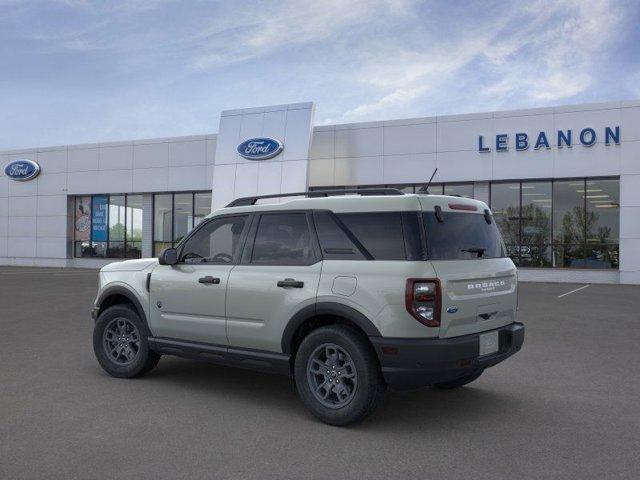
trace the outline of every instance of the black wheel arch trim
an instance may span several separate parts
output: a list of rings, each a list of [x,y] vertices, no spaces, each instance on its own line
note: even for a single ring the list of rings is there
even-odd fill
[[[120,295],[125,297],[132,303],[143,323],[146,336],[151,336],[151,332],[149,328],[145,311],[136,295],[129,289],[120,285],[114,285],[107,288],[101,292],[95,303],[95,307],[101,310],[102,303],[108,298],[115,295]]]
[[[330,315],[342,317],[358,326],[368,337],[378,337],[382,336],[380,332],[370,319],[354,308],[346,305],[335,302],[320,302],[304,307],[291,317],[283,333],[281,344],[282,351],[286,354],[291,354],[294,336],[300,326],[312,318],[321,315]]]

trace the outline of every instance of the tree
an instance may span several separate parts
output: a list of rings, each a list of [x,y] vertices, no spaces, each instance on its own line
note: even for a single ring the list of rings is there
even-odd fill
[[[125,228],[123,224],[122,223],[118,223],[109,227],[109,237],[110,241],[124,241]]]

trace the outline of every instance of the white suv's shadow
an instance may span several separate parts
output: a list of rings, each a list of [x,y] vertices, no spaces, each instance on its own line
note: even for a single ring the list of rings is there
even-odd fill
[[[253,409],[257,406],[271,410],[273,414],[285,413],[291,417],[296,417],[298,421],[315,421],[300,402],[291,379],[281,376],[178,358],[164,357],[154,371],[136,381],[153,382],[156,388],[166,391],[166,395],[177,396],[207,395],[211,398],[209,404],[217,410],[231,407],[236,412],[241,408]],[[367,430],[391,429],[405,432],[455,428],[470,422],[485,422],[503,415],[515,415],[522,407],[523,400],[513,393],[502,393],[487,385],[488,380],[482,379],[475,384],[454,390],[443,390],[428,388],[406,391],[389,391],[379,408],[368,418],[351,428]]]

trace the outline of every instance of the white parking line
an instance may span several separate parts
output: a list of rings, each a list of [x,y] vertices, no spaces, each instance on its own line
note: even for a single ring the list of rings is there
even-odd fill
[[[589,284],[583,286],[573,290],[560,295],[556,298],[561,298],[584,289],[590,286]]]

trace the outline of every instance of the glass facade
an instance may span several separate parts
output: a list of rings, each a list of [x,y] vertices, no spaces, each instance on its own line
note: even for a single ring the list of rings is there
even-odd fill
[[[121,258],[141,258],[142,228],[142,195],[134,195],[120,194],[118,195],[104,195],[76,196],[74,200],[74,257]]]
[[[490,205],[506,244],[508,254],[517,265],[524,267],[548,267],[604,269],[618,268],[619,234],[619,179],[590,179],[508,182],[495,182],[491,184]]]
[[[178,193],[168,193],[154,194],[153,199],[153,233],[153,255],[157,256],[166,248],[173,247],[183,239],[211,210],[211,192],[182,192]]]
[[[584,178],[569,180],[521,181],[490,182],[490,206],[503,237],[508,254],[519,267],[547,268],[551,267],[603,269],[618,268],[619,236],[619,178]],[[474,183],[434,183],[428,188],[431,194],[457,195],[470,198],[474,198]],[[399,189],[407,193],[418,193],[424,184],[381,185],[333,187],[312,187],[311,190],[329,189],[376,188],[386,187]]]
[[[507,253],[519,267],[557,268],[617,269],[619,261],[620,186],[618,178],[583,178],[564,180],[504,181],[490,182],[489,203],[504,240]],[[74,257],[137,258],[142,257],[143,194],[80,195],[74,198]],[[211,192],[175,192],[153,194],[153,255],[157,256],[163,249],[175,246],[211,212]],[[429,193],[452,195],[474,198],[474,183],[436,183],[429,187]],[[331,187],[331,189],[372,188],[391,187],[410,193],[418,192],[425,184],[416,184]],[[325,189],[330,187],[313,187],[309,190]]]

